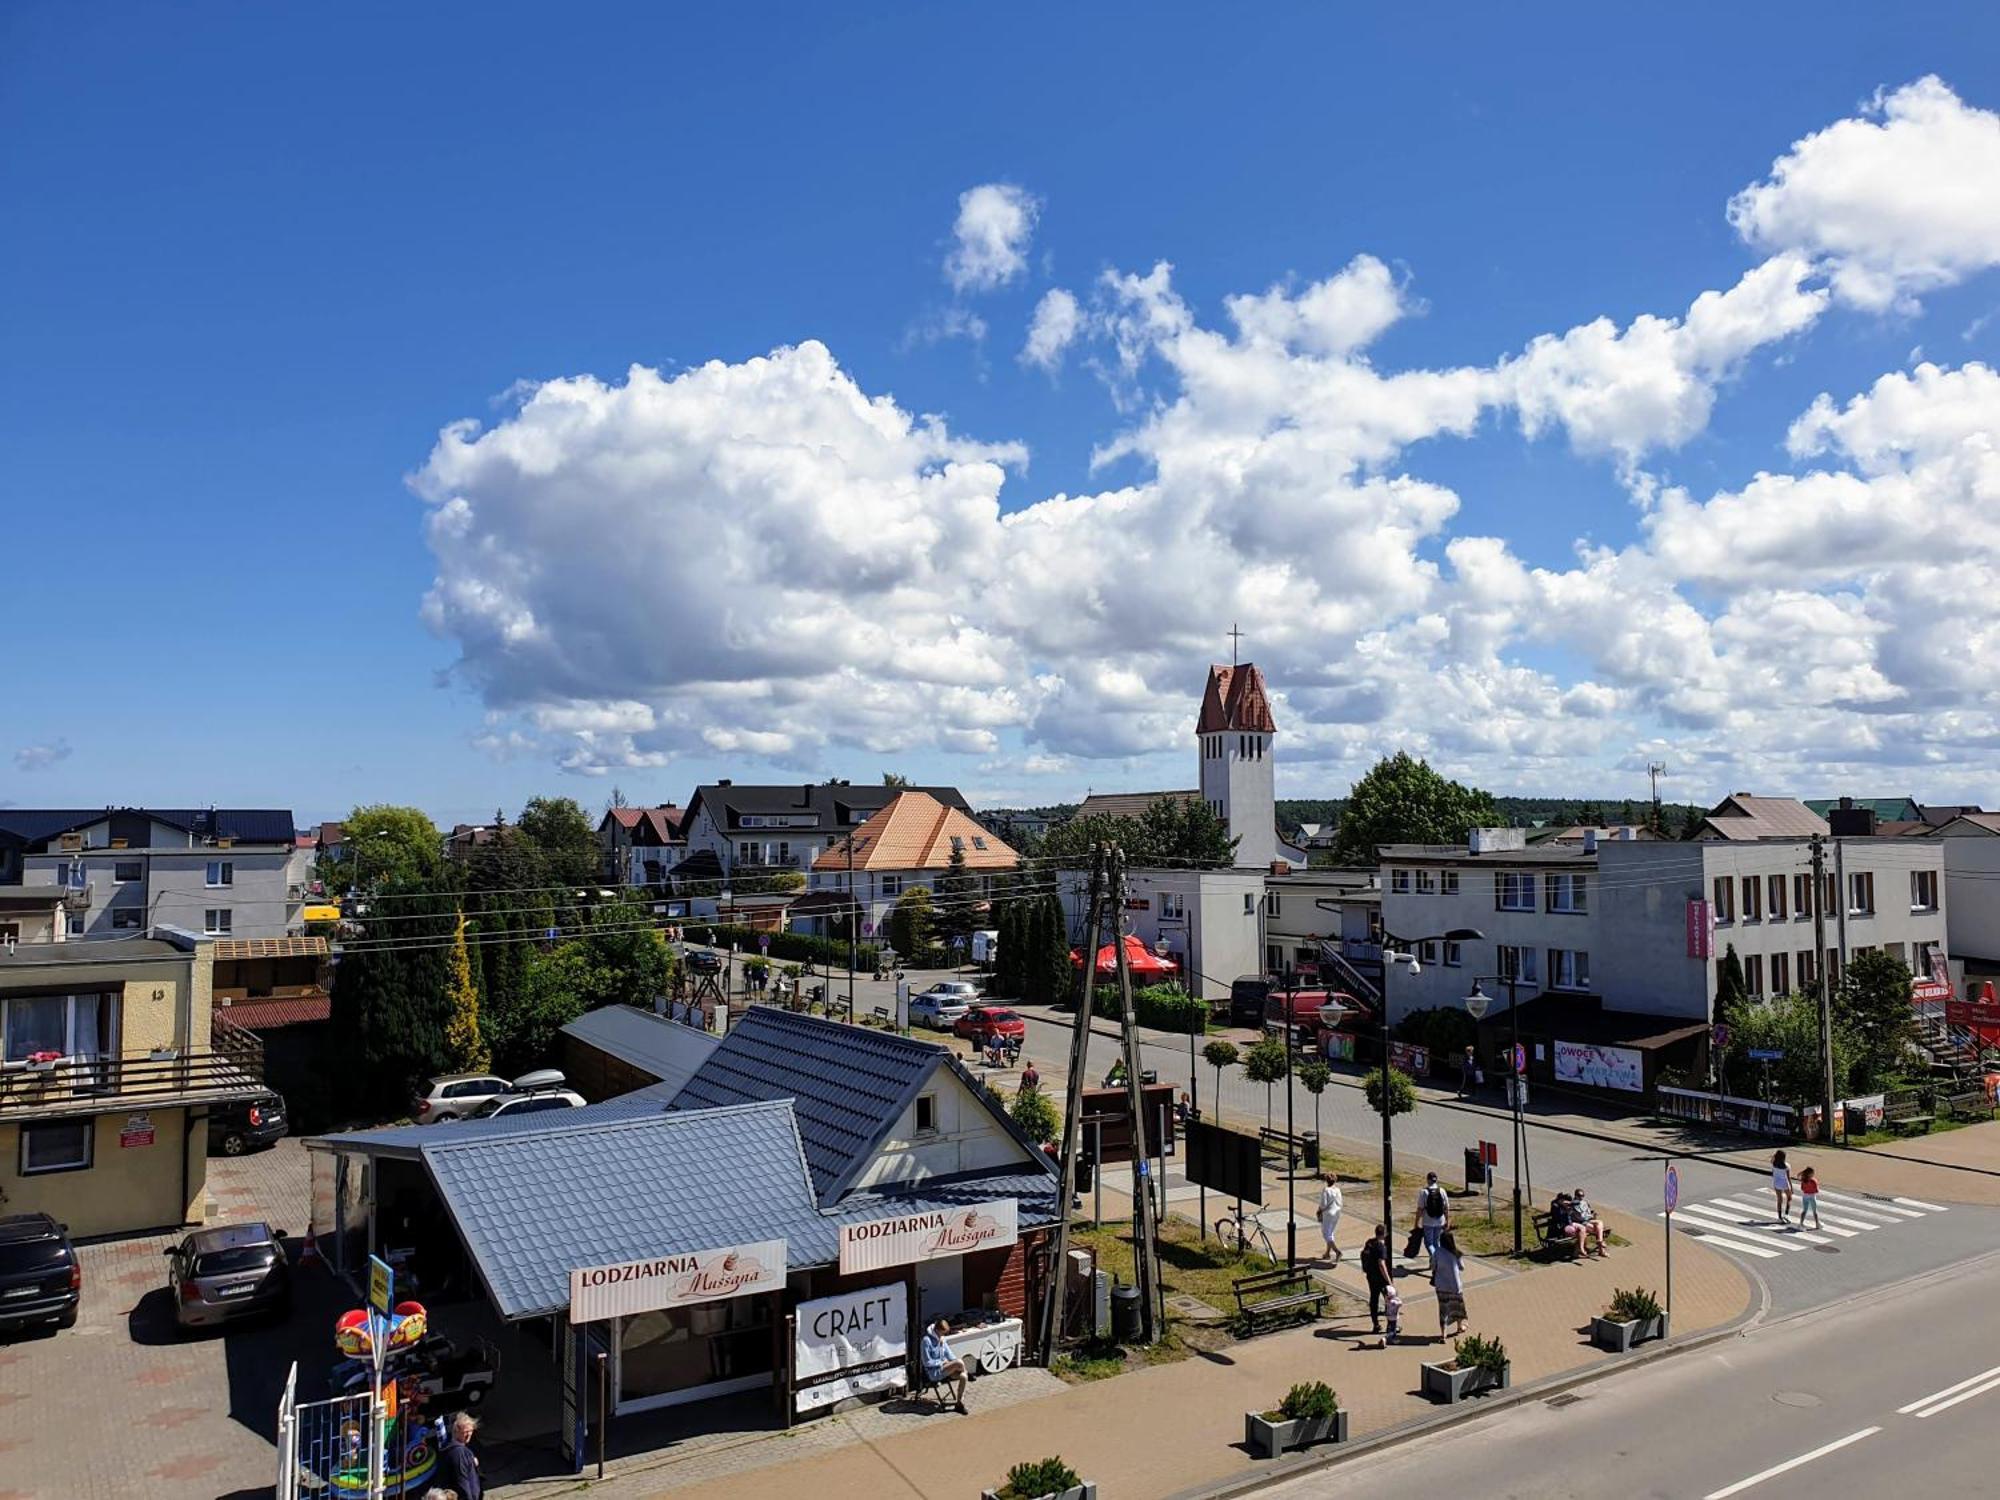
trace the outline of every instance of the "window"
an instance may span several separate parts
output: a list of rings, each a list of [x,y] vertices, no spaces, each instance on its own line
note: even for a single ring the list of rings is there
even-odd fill
[[[1393,894],[1408,894],[1411,888],[1410,873],[1409,869],[1396,869],[1391,872],[1391,890]]]
[[[1281,893],[1275,890],[1267,892],[1265,899],[1265,916],[1275,918],[1281,916]]]
[[[1564,873],[1545,876],[1546,909],[1550,912],[1579,914],[1587,911],[1586,879],[1582,874]]]
[[[955,854],[963,854],[965,845],[963,836],[953,834],[950,838],[951,852]]]
[[[1826,953],[1824,972],[1828,985],[1836,987],[1841,983],[1842,967],[1839,948],[1827,948]]]
[[[1499,945],[1496,950],[1498,967],[1503,978],[1511,977],[1522,983],[1533,985],[1537,983],[1537,949]]]
[[[1792,878],[1793,906],[1795,917],[1799,919],[1808,919],[1812,914],[1812,900],[1811,877],[1806,874],[1796,874]]]
[[[1812,950],[1799,950],[1796,954],[1796,966],[1798,983],[1802,989],[1813,984],[1816,971],[1814,963],[1814,955]]]
[[[67,935],[73,937],[82,935],[84,931],[84,919],[80,913],[69,913],[66,919],[65,928]]]
[[[1770,956],[1771,991],[1775,996],[1790,993],[1789,956],[1783,952],[1777,952]]]
[[[987,842],[984,836],[976,835],[972,839],[973,847],[977,850],[983,851],[987,849]]]
[[[207,861],[205,883],[210,888],[221,888],[233,885],[233,862],[221,860]]]
[[[4,1046],[0,1046],[0,1058],[9,1061],[19,1061],[39,1053],[66,1054],[68,1045],[68,997],[61,995],[13,997],[0,1004],[0,1012],[4,1012]]]
[[[744,842],[739,845],[738,852],[738,858],[740,863],[753,865],[763,863],[763,847],[761,842]]]
[[[1495,872],[1495,909],[1509,911],[1534,911],[1535,889],[1532,875],[1518,872]]]
[[[87,1119],[24,1123],[20,1130],[20,1154],[19,1171],[21,1176],[84,1169],[92,1166],[93,1119]]]
[[[1256,915],[1258,902],[1254,892],[1245,892],[1243,897],[1244,907],[1244,914],[1247,916]]]
[[[1913,945],[1915,950],[1915,959],[1912,972],[1920,978],[1930,976],[1932,961],[1938,950],[1939,945],[1933,941],[1921,941]]]
[[[204,911],[204,932],[208,935],[227,935],[233,931],[233,909],[223,908],[211,908]]]
[[[110,913],[111,927],[115,930],[140,929],[144,923],[144,910],[138,906],[114,907]]]
[[[928,1134],[937,1132],[937,1101],[935,1095],[927,1094],[918,1096],[915,1107],[915,1129],[918,1134]]]
[[[1770,875],[1767,880],[1769,919],[1775,922],[1784,920],[1786,916],[1786,884],[1784,875]]]
[[[1875,910],[1874,899],[1873,874],[1866,872],[1857,872],[1849,875],[1850,898],[1849,915],[1873,915]]]
[[[1743,969],[1746,992],[1752,997],[1761,997],[1764,993],[1764,965],[1762,955],[1752,954],[1743,958]]]
[[[1917,870],[1910,873],[1910,906],[1913,911],[1935,911],[1938,906],[1938,881],[1937,872],[1933,870]]]
[[[1460,873],[1455,870],[1447,870],[1440,873],[1440,886],[1442,893],[1449,895],[1459,894],[1460,886]]]
[[[20,924],[16,922],[0,923],[0,945],[17,944],[20,939]]]
[[[1761,921],[1761,882],[1758,877],[1751,876],[1742,878],[1742,916],[1745,923]]]
[[[1838,877],[1835,872],[1829,871],[1824,874],[1824,884],[1822,902],[1822,910],[1829,915],[1840,909],[1840,895]]]
[[[1416,872],[1416,893],[1421,894],[1434,894],[1436,885],[1435,872],[1428,869],[1421,869]]]
[[[1437,943],[1433,940],[1425,940],[1418,944],[1417,958],[1420,964],[1436,964],[1438,960]]]
[[[1185,915],[1184,897],[1181,893],[1163,892],[1160,897],[1160,914],[1163,919],[1183,919]]]
[[[779,841],[777,845],[777,862],[782,865],[789,865],[791,861],[791,853],[789,841]]]
[[[900,894],[902,887],[902,880],[900,876],[891,874],[885,874],[880,877],[881,885],[881,894],[885,896],[895,896]]]
[[[143,864],[139,861],[116,861],[113,867],[113,879],[115,883],[129,883],[143,880]]]
[[[1448,967],[1458,967],[1463,965],[1462,945],[1455,941],[1446,941],[1443,946],[1443,964]]]
[[[1550,949],[1548,953],[1549,967],[1549,984],[1551,988],[1574,989],[1587,989],[1589,982],[1588,953],[1578,950]]]
[[[1719,925],[1731,923],[1734,919],[1734,882],[1731,877],[1719,876],[1712,881],[1714,921]]]

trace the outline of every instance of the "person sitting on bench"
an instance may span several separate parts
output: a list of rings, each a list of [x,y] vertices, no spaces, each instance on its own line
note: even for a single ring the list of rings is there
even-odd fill
[[[964,1399],[968,1378],[965,1363],[955,1356],[945,1338],[951,1330],[946,1320],[940,1319],[928,1327],[921,1342],[920,1358],[926,1382],[933,1385],[949,1384],[953,1391],[953,1403],[960,1414],[966,1414]]]
[[[1569,1228],[1577,1240],[1579,1255],[1587,1253],[1587,1239],[1594,1235],[1596,1247],[1595,1253],[1601,1257],[1606,1255],[1606,1229],[1580,1187],[1574,1193],[1571,1200],[1571,1222]]]

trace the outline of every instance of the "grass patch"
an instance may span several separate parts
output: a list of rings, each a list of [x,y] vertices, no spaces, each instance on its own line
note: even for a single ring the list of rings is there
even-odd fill
[[[1503,1204],[1496,1199],[1491,1223],[1486,1216],[1483,1201],[1467,1198],[1454,1199],[1451,1229],[1462,1253],[1487,1258],[1513,1258],[1513,1235],[1511,1201]],[[1543,1250],[1530,1214],[1524,1204],[1523,1225],[1523,1261],[1539,1260]],[[1613,1230],[1607,1232],[1606,1243],[1613,1248],[1631,1245],[1631,1241]]]
[[[1926,1133],[1933,1135],[1948,1133],[1983,1121],[1941,1117],[1933,1122],[1928,1132],[1917,1130],[1901,1130],[1889,1128],[1846,1136],[1845,1143],[1848,1149],[1861,1149],[1881,1145],[1921,1141]]]

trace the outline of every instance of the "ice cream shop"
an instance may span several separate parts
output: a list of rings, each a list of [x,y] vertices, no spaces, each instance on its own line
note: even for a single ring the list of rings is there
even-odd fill
[[[955,1325],[954,1352],[988,1370],[1025,1359],[1056,1209],[1055,1169],[948,1051],[931,1043],[755,1006],[687,1077],[577,1109],[435,1127],[402,1127],[314,1139],[314,1244],[338,1270],[356,1271],[377,1254],[443,1301],[458,1287],[485,1336],[529,1341],[550,1378],[529,1412],[517,1396],[500,1435],[524,1441],[546,1433],[567,1458],[578,1458],[601,1405],[619,1418],[768,1389],[775,1419],[797,1420],[847,1397],[897,1388],[923,1322],[943,1317]]]

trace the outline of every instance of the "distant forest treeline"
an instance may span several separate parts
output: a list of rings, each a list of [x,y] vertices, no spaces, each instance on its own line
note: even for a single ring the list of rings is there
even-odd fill
[[[1520,797],[1502,795],[1494,799],[1508,826],[1533,826],[1541,824],[1622,823],[1645,823],[1648,809],[1644,798],[1626,799]],[[1282,798],[1275,801],[1275,817],[1280,828],[1290,833],[1305,824],[1318,824],[1329,831],[1338,826],[1345,799]],[[1033,808],[989,809],[980,816],[992,820],[1026,817],[1061,822],[1074,815],[1078,804],[1066,803]],[[1681,816],[1675,804],[1666,808],[1669,829],[1678,831]]]

